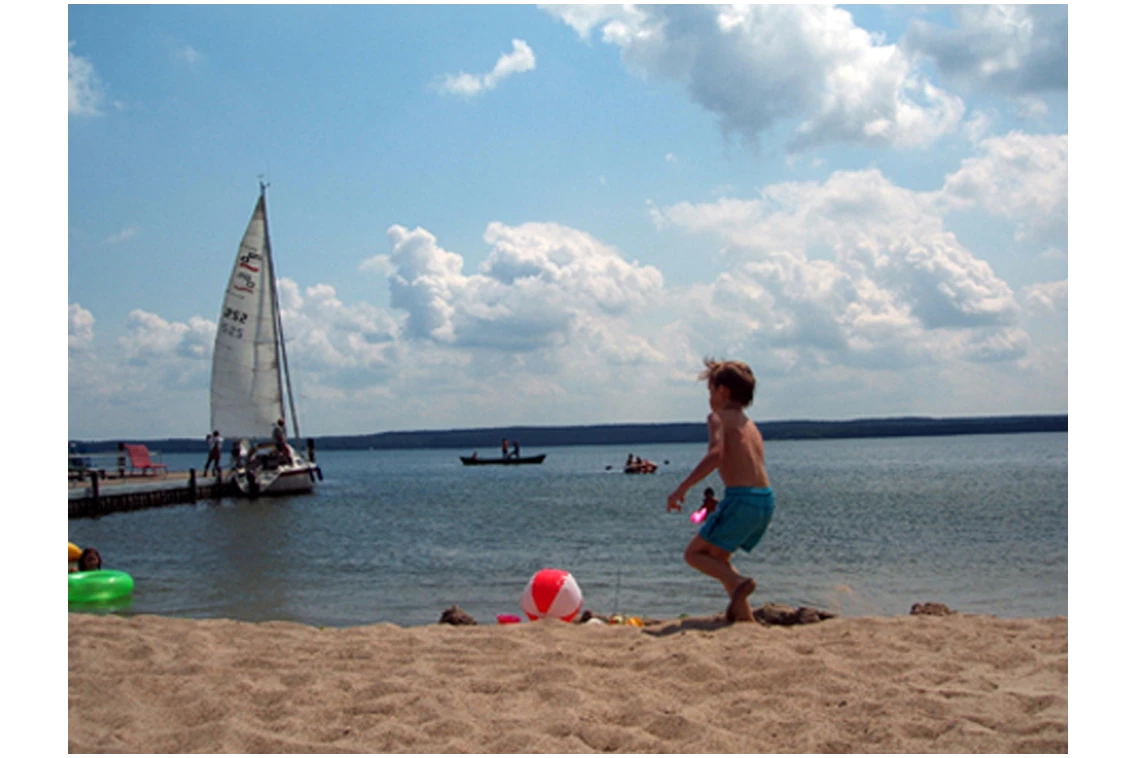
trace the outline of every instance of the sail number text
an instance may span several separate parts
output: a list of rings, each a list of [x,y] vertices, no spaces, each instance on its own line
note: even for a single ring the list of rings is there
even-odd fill
[[[238,339],[243,338],[243,324],[248,320],[248,314],[235,308],[225,307],[223,310],[223,316],[218,328],[223,333]]]

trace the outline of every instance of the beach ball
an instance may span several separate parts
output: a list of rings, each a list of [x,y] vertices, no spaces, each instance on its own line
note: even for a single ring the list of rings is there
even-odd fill
[[[547,568],[539,571],[531,578],[523,593],[520,606],[531,621],[546,618],[556,618],[567,622],[572,621],[582,607],[582,593],[574,578],[565,570]]]

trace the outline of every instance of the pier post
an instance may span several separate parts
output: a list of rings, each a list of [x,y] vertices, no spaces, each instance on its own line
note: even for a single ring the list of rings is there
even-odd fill
[[[189,468],[189,494],[191,502],[196,502],[197,498],[196,476],[196,472],[194,468]]]
[[[92,491],[92,499],[97,502],[99,495],[98,471],[91,471],[90,475]]]

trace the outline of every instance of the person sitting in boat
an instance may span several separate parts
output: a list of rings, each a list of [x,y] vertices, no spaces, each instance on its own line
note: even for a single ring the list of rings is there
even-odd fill
[[[292,460],[291,451],[287,442],[287,437],[284,418],[280,418],[273,429],[272,435],[277,451],[288,464],[292,464]]]
[[[512,443],[512,457],[518,459],[520,458],[520,449],[518,440]]]
[[[708,515],[714,512],[719,502],[715,497],[713,487],[707,487],[704,491],[704,498],[701,507],[705,509]]]
[[[509,443],[507,439],[503,438],[501,443],[502,453],[502,459],[507,458],[509,454]]]

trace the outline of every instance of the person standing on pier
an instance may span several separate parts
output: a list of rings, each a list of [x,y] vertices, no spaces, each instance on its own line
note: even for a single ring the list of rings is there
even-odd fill
[[[209,474],[211,464],[213,465],[215,474],[220,476],[221,472],[220,464],[221,460],[221,453],[223,440],[218,430],[214,430],[212,435],[207,435],[206,439],[209,446],[209,450],[203,473],[205,475]]]

